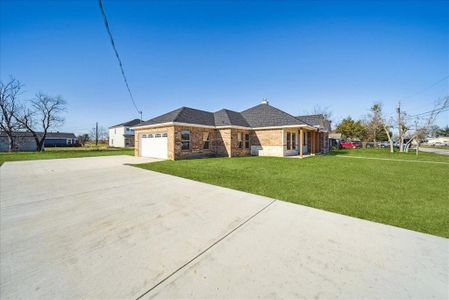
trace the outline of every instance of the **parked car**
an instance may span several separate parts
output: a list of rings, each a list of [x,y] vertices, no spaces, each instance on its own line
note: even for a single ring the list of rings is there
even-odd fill
[[[342,149],[343,148],[353,148],[351,149],[357,148],[361,148],[362,144],[359,142],[355,142],[341,141],[340,145]]]

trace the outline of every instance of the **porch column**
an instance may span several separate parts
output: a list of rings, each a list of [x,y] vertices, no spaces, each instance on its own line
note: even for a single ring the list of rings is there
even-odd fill
[[[299,135],[299,154],[300,158],[303,158],[303,145],[304,143],[303,130],[304,129],[300,128]]]
[[[311,134],[312,138],[311,145],[311,154],[315,154],[315,131],[312,131]]]

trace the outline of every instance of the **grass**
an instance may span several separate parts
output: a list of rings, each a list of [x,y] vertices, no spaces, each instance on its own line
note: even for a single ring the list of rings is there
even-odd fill
[[[397,153],[391,154],[383,150],[354,149],[341,151],[325,156],[303,159],[259,157],[219,158],[173,161],[165,161],[136,165],[142,168],[265,196],[359,218],[387,224],[449,238],[449,202],[448,191],[449,165],[428,163],[412,163],[416,158],[414,153]],[[418,157],[418,161],[436,161],[449,162],[449,157],[441,156],[429,153],[423,153]],[[362,156],[374,158],[391,158],[410,161],[393,161],[340,158],[336,155]]]
[[[68,148],[66,149],[58,149],[60,150],[52,149],[50,151],[38,152],[22,152],[4,153],[0,153],[0,166],[7,161],[39,160],[50,159],[68,158],[87,157],[101,156],[122,155],[134,155],[134,149],[122,149],[118,148],[112,149],[97,149],[73,148]]]

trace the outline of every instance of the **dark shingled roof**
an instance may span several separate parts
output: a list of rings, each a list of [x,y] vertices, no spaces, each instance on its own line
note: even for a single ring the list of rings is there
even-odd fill
[[[232,126],[250,127],[250,126],[243,116],[238,112],[230,110],[224,109],[223,109],[214,113],[215,123],[216,126],[227,126],[234,125]]]
[[[194,124],[204,125],[211,126],[215,126],[214,118],[214,114],[210,112],[200,110],[186,107],[181,107],[181,108],[174,110],[170,112],[154,118],[140,124],[138,126],[150,125],[162,123],[174,122]]]
[[[319,127],[321,129],[328,131],[332,130],[331,129],[330,121],[326,119],[324,115],[322,114],[317,114],[313,115],[309,115],[299,116],[297,118],[315,127]]]
[[[268,104],[263,103],[258,105],[241,112],[241,115],[246,119],[250,126],[254,128],[263,127],[281,126],[292,125],[301,125],[305,123],[287,113],[272,106]]]
[[[46,139],[75,139],[76,137],[74,133],[54,132],[47,132]],[[16,131],[12,134],[16,137],[32,137],[34,136],[30,133],[32,132],[22,131]],[[0,134],[1,137],[7,137],[6,133],[2,131]],[[44,132],[36,132],[37,136],[42,136]]]
[[[122,123],[109,127],[110,128],[123,127],[121,126],[126,127],[131,127],[139,124],[140,122],[141,124],[141,120],[139,119],[133,119],[133,120],[126,122]]]
[[[224,109],[218,111],[214,113],[186,107],[182,107],[137,125],[139,126],[152,125],[166,123],[170,123],[174,122],[212,126],[236,126],[252,128],[265,127],[270,127],[296,125],[311,125],[306,121],[291,115],[266,103],[262,103],[239,113],[235,111]]]

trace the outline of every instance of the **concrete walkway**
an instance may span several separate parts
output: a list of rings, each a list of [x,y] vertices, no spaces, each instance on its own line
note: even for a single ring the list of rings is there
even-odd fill
[[[420,147],[420,151],[424,152],[428,152],[443,155],[449,155],[449,149],[444,149],[430,148]]]
[[[381,298],[448,298],[449,243],[446,239],[361,220],[293,204],[131,167],[123,164],[143,161],[129,156],[85,158],[5,163],[0,169],[1,229],[0,236],[1,258],[1,299],[70,298],[104,299],[133,298]]]

